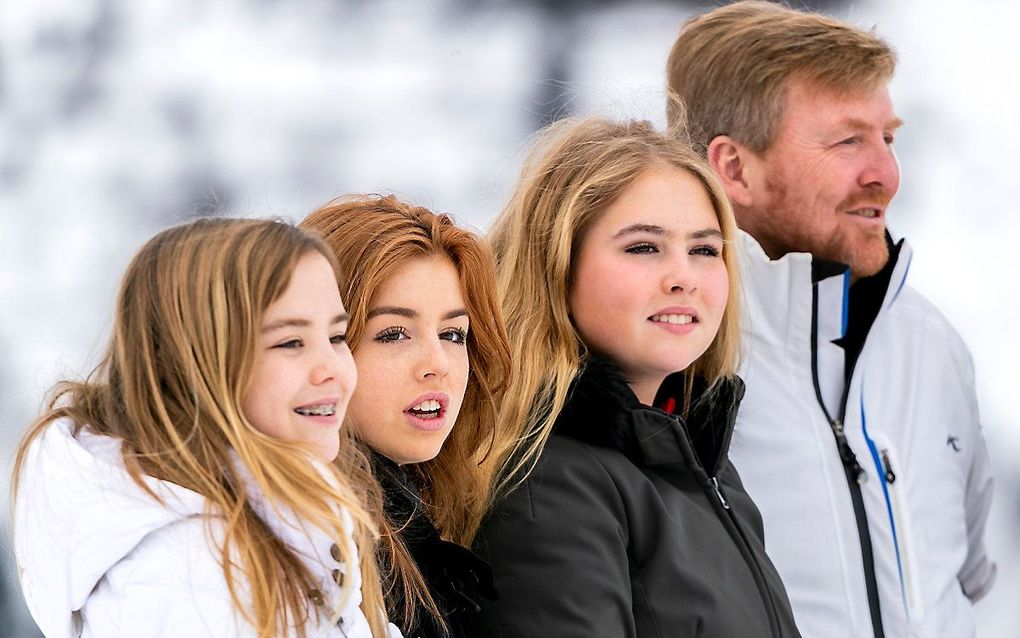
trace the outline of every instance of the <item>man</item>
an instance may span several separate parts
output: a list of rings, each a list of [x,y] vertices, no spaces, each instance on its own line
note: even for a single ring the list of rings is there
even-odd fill
[[[696,17],[683,27],[668,61],[669,86],[685,102],[692,126],[704,134],[706,158],[726,188],[744,235],[747,306],[743,376],[747,384],[730,455],[764,517],[767,549],[785,582],[803,636],[971,636],[976,631],[972,604],[990,589],[996,570],[985,554],[983,534],[991,496],[991,476],[977,414],[971,357],[956,332],[930,303],[904,283],[912,254],[903,240],[895,244],[885,227],[887,209],[901,178],[892,145],[899,123],[886,88],[895,70],[895,54],[875,35],[826,17],[764,2],[739,2]],[[671,108],[672,121],[682,109]]]

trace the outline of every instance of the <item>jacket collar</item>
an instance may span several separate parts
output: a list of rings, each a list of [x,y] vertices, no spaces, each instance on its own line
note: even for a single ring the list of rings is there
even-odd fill
[[[809,253],[790,253],[776,260],[771,260],[754,238],[741,230],[743,249],[741,253],[741,268],[745,281],[744,287],[745,311],[742,321],[748,342],[760,350],[774,350],[778,356],[812,366],[816,395],[830,419],[841,418],[843,397],[849,381],[845,378],[845,351],[836,341],[844,337],[847,327],[850,280],[848,266],[841,264],[815,259]],[[905,285],[912,257],[911,247],[901,238],[891,256],[895,262],[881,306],[872,326],[879,324],[897,300]]]
[[[714,476],[725,462],[738,406],[744,391],[743,381],[736,377],[718,382],[710,389],[702,378],[695,379],[692,391],[690,412],[684,420],[657,407],[642,405],[631,389],[621,370],[608,358],[592,356],[573,383],[567,402],[556,421],[553,432],[590,444],[618,450],[638,465],[653,466],[693,462]],[[685,397],[684,378],[681,372],[666,377],[657,394],[655,404],[663,405],[671,398],[677,406],[683,406]]]

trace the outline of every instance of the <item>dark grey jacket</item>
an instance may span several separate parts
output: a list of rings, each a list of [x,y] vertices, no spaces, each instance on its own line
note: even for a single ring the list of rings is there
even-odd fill
[[[764,551],[761,519],[726,454],[743,385],[739,379],[718,385],[711,396],[695,403],[686,422],[662,410],[640,404],[617,369],[608,361],[594,359],[580,375],[533,474],[487,518],[476,543],[476,551],[493,565],[500,601],[488,604],[470,635],[502,637],[710,638],[799,637],[782,581]],[[663,385],[655,404],[683,403],[681,375],[672,375]],[[695,384],[694,398],[706,394],[700,384]]]

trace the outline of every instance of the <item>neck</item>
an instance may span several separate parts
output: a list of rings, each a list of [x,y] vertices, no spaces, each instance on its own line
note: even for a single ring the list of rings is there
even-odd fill
[[[628,384],[640,402],[645,405],[653,405],[656,394],[665,377],[656,377],[630,381],[629,380]]]

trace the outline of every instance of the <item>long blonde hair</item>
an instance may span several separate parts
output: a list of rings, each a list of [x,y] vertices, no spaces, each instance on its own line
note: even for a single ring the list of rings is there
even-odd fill
[[[265,310],[285,291],[298,260],[309,252],[320,252],[335,266],[335,259],[322,241],[290,225],[268,220],[203,219],[166,230],[153,237],[135,256],[124,275],[117,300],[112,339],[100,364],[84,381],[63,381],[54,388],[47,411],[30,427],[18,447],[12,486],[13,499],[17,499],[18,479],[30,445],[55,419],[70,418],[79,432],[83,427],[122,440],[122,458],[133,480],[157,501],[161,500],[143,481],[146,475],[191,489],[207,498],[207,513],[225,522],[225,534],[219,557],[233,603],[263,638],[278,637],[294,625],[303,637],[307,625],[324,611],[310,606],[308,593],[318,581],[254,513],[231,455],[233,450],[271,502],[287,505],[297,516],[332,535],[341,553],[341,562],[362,574],[363,609],[375,638],[387,635],[374,548],[374,522],[360,502],[372,494],[364,460],[352,444],[343,444],[331,481],[319,473],[307,454],[297,446],[259,433],[240,409],[254,366],[256,341]],[[348,531],[336,504],[349,511],[353,529]],[[351,532],[360,558],[357,562],[346,539]],[[250,589],[251,605],[243,604],[241,594]]]
[[[361,195],[334,200],[311,213],[300,225],[318,231],[335,252],[341,271],[341,293],[350,314],[347,339],[356,353],[373,300],[380,289],[399,267],[416,258],[438,255],[448,257],[457,269],[471,324],[467,344],[470,365],[466,392],[457,422],[436,458],[410,466],[421,481],[422,497],[430,516],[444,538],[465,545],[470,544],[489,502],[489,476],[481,465],[496,437],[496,408],[508,383],[510,352],[497,296],[493,260],[487,246],[471,232],[456,226],[449,217],[401,201],[395,197]],[[409,553],[389,521],[381,515],[380,524],[387,545],[383,562],[393,570],[388,580],[402,591],[405,618],[410,622],[416,600],[439,616]]]
[[[559,121],[543,130],[526,161],[513,194],[489,233],[496,260],[500,296],[511,342],[512,362],[511,382],[499,410],[498,438],[492,458],[497,497],[520,483],[533,468],[568,397],[569,389],[589,354],[570,316],[569,295],[575,257],[587,230],[601,213],[644,172],[658,164],[673,166],[696,177],[704,187],[716,213],[724,239],[723,257],[729,276],[730,293],[718,333],[706,352],[684,371],[688,389],[697,375],[712,383],[735,373],[739,346],[738,269],[732,245],[737,233],[732,210],[723,190],[709,168],[677,133],[669,135],[658,133],[650,123],[641,121],[618,123],[598,118]]]

